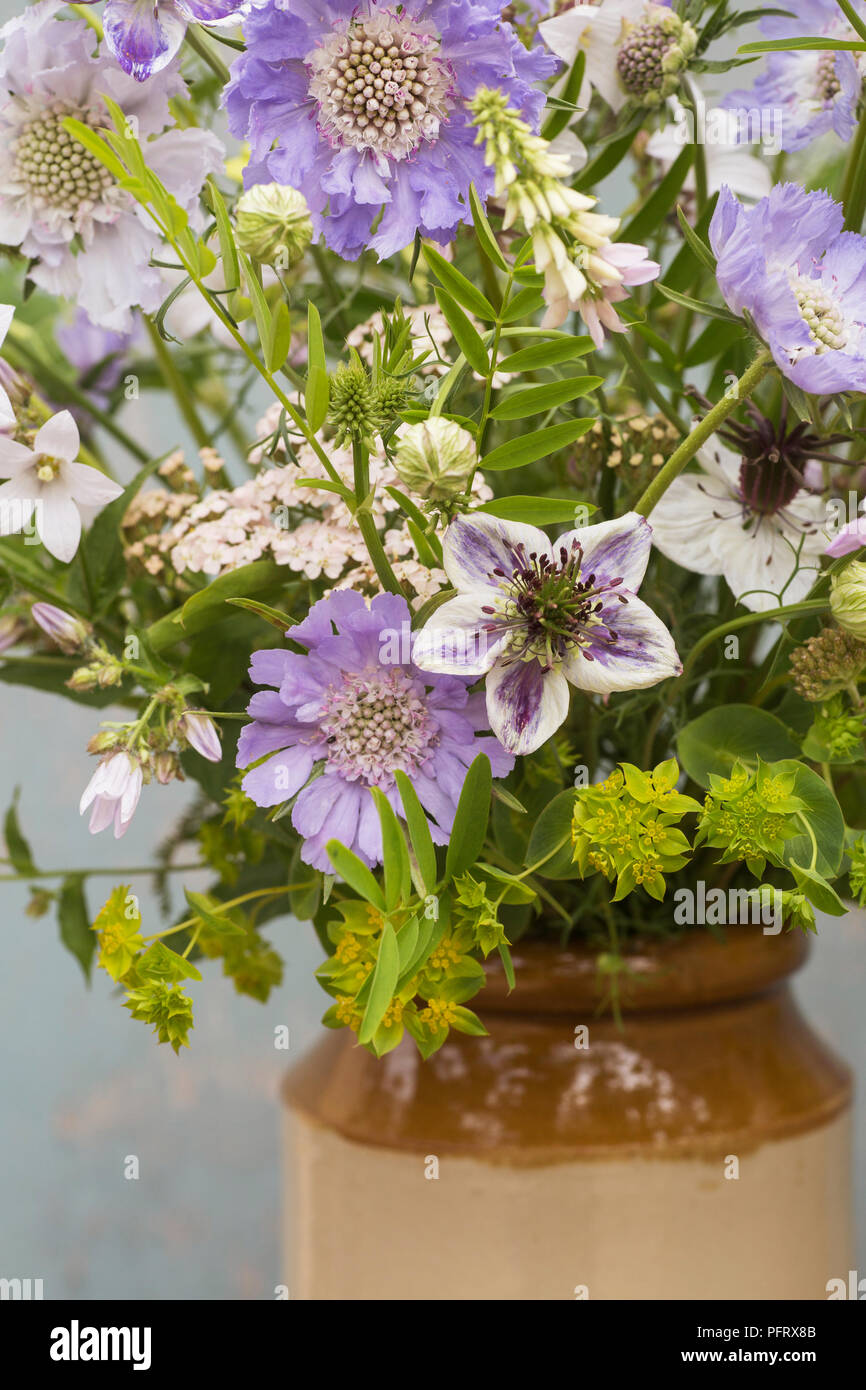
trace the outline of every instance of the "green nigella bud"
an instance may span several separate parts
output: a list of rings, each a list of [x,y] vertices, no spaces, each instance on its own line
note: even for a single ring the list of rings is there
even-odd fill
[[[475,441],[468,431],[453,421],[435,416],[422,423],[401,426],[397,436],[397,449],[393,462],[399,477],[410,492],[432,501],[449,500],[465,490],[478,461]]]
[[[866,640],[866,562],[854,561],[831,580],[830,606],[832,614],[839,626],[859,639]]]
[[[301,259],[311,242],[313,231],[309,208],[303,194],[289,186],[273,183],[254,186],[243,193],[238,201],[235,216],[236,238],[238,247],[255,261],[275,266],[279,269],[289,269]]]

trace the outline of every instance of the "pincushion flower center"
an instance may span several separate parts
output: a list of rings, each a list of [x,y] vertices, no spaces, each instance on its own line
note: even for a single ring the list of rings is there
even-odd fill
[[[841,85],[835,71],[835,53],[828,52],[821,55],[818,61],[815,79],[815,86],[816,100],[823,106],[832,103],[841,90]]]
[[[617,70],[626,90],[637,96],[642,96],[663,86],[666,74],[664,59],[667,52],[676,42],[676,37],[651,18],[632,29],[623,42],[617,56]]]
[[[499,624],[491,624],[491,629],[504,625],[513,629],[509,658],[527,661],[536,660],[547,669],[555,668],[563,659],[590,644],[615,644],[618,635],[603,612],[607,596],[614,594],[624,604],[626,596],[614,593],[623,580],[619,578],[598,582],[595,573],[583,574],[583,548],[574,540],[570,549],[561,545],[556,559],[532,552],[527,555],[523,545],[517,547],[519,563],[509,578],[497,569],[493,575],[503,590],[503,599],[498,611]],[[483,610],[487,615],[497,613],[497,609],[489,605]]]
[[[455,101],[452,74],[440,55],[437,34],[426,24],[384,10],[353,21],[324,40],[306,59],[311,71],[310,92],[319,105],[319,129],[332,145],[369,149],[398,161],[407,158],[422,142],[435,140]]]
[[[818,282],[799,275],[792,283],[799,309],[815,345],[814,351],[819,354],[829,350],[840,350],[846,346],[847,334],[843,314],[835,297]]]
[[[57,209],[73,216],[84,207],[93,207],[99,204],[114,181],[109,171],[62,127],[61,121],[71,115],[89,123],[88,113],[76,111],[57,102],[24,127],[14,143],[15,165],[17,176],[30,190],[37,202]]]
[[[346,779],[390,784],[395,768],[411,773],[423,764],[439,737],[439,726],[428,710],[422,686],[402,669],[350,675],[340,687],[329,687],[320,726],[328,741],[328,763]]]

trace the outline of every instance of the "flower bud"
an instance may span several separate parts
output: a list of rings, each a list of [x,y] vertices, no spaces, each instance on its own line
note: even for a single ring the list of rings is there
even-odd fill
[[[198,711],[187,709],[182,715],[178,725],[178,731],[181,737],[185,739],[193,749],[203,757],[213,762],[219,762],[223,756],[218,732],[214,723],[208,716]]]
[[[27,624],[17,615],[8,614],[0,618],[0,653],[13,646],[20,640],[27,630]]]
[[[839,626],[859,639],[866,640],[866,562],[854,561],[831,580],[830,608],[832,614]]]
[[[63,651],[71,653],[80,649],[92,631],[90,625],[48,602],[37,602],[32,605],[31,616],[36,623]]]
[[[237,246],[255,261],[275,266],[279,269],[289,269],[301,259],[312,240],[313,229],[308,206],[303,194],[288,186],[272,183],[256,185],[244,192],[237,203],[235,219]]]
[[[398,432],[394,466],[401,480],[410,492],[432,501],[449,500],[465,490],[478,461],[474,439],[468,431],[454,422],[434,415],[424,422],[402,426]]]
[[[166,785],[176,778],[183,780],[183,776],[176,753],[164,750],[155,754],[153,760],[153,772],[157,782],[161,785]]]

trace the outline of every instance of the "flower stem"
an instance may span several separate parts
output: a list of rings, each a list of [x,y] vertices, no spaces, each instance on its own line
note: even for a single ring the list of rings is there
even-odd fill
[[[192,872],[208,870],[210,866],[204,863],[191,864],[137,866],[131,867],[82,869],[82,868],[35,871],[25,874],[0,875],[0,882],[26,882],[38,879],[63,878],[75,875],[85,878],[94,877],[115,877],[120,879],[177,872]]]
[[[386,554],[372,514],[364,505],[370,493],[369,460],[366,444],[356,439],[353,444],[354,482],[357,509],[355,517],[380,582],[387,591],[404,597],[403,590],[394,573]]]
[[[196,26],[190,25],[186,28],[185,43],[207,64],[220,80],[223,86],[229,83],[231,75],[227,66],[211,48]]]
[[[739,380],[694,428],[678,447],[652,480],[633,509],[639,514],[647,517],[672,483],[704,444],[735,409],[740,402],[748,397],[771,368],[772,358],[769,350],[764,349]]]
[[[614,346],[633,375],[643,387],[649,397],[657,406],[666,419],[678,429],[681,434],[686,434],[686,429],[675,409],[659,389],[646,370],[624,334],[613,334],[612,339]]]
[[[159,368],[164,381],[174,398],[185,422],[199,448],[210,447],[211,435],[198,414],[189,391],[171,355],[156,326],[146,314],[144,318]]]
[[[855,136],[850,146],[845,168],[841,198],[845,214],[845,225],[849,231],[860,232],[866,207],[866,101],[864,101],[860,118]]]

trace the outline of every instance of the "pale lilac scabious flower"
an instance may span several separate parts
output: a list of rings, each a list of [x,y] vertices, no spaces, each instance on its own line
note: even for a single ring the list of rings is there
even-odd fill
[[[165,68],[179,50],[189,23],[212,27],[237,26],[246,0],[107,0],[102,17],[106,47],[125,72],[140,82]],[[81,0],[86,4],[95,4],[99,0]]]
[[[570,684],[599,695],[651,686],[682,671],[671,634],[651,609],[636,596],[650,556],[652,528],[636,513],[566,533],[553,542],[538,528],[477,513],[456,518],[447,529],[443,545],[445,570],[458,595],[445,603],[428,620],[415,645],[415,661],[424,670],[457,674],[473,679],[486,675],[487,710],[491,728],[505,747],[516,754],[528,754],[542,745],[568,717]]]
[[[767,67],[757,78],[752,89],[729,93],[721,104],[731,110],[769,112],[780,127],[775,133],[785,151],[798,151],[832,129],[846,143],[853,134],[862,83],[861,54],[848,50],[788,50],[767,54]],[[857,40],[857,36],[835,0],[797,0],[783,7],[794,12],[788,15],[767,15],[761,22],[761,30],[768,39],[778,40],[827,36],[843,40]],[[852,0],[855,9],[866,19],[866,7],[861,0]]]
[[[727,185],[722,188],[708,234],[717,260],[717,278],[726,303],[735,313],[748,312],[782,372],[805,391],[816,394],[866,389],[866,237],[844,230],[844,209],[825,192],[809,192],[794,183],[778,184],[752,208],[744,209]]]
[[[468,215],[468,191],[472,182],[484,199],[494,184],[467,112],[467,102],[479,86],[498,86],[535,126],[545,98],[532,84],[551,75],[559,63],[539,45],[528,52],[503,17],[501,0],[407,0],[389,5],[373,0],[266,1],[243,24],[247,51],[235,63],[225,97],[231,133],[250,142],[253,156],[244,173],[246,186],[277,181],[302,190],[311,209],[315,228],[342,257],[353,259],[369,246],[383,259],[408,246],[418,231],[440,242],[448,241]]]
[[[446,844],[468,766],[480,752],[487,754],[495,777],[506,776],[514,760],[489,733],[482,695],[470,695],[465,678],[425,675],[413,661],[410,611],[404,598],[380,593],[369,605],[357,591],[340,591],[314,604],[304,622],[290,629],[291,640],[307,649],[303,654],[273,648],[254,652],[250,672],[252,682],[277,688],[255,693],[247,710],[254,721],[241,729],[236,762],[241,768],[267,758],[244,777],[243,790],[260,806],[274,806],[297,796],[290,817],[303,842],[301,857],[320,871],[333,871],[325,848],[330,839],[339,839],[371,867],[382,860],[381,827],[370,787],[379,787],[399,816],[403,813],[394,770],[406,772],[427,814],[434,841]]]
[[[113,824],[114,838],[119,839],[126,831],[138,804],[143,778],[140,763],[124,751],[117,751],[102,760],[81,797],[80,811],[82,815],[92,806],[89,831],[95,834]]]
[[[134,304],[152,313],[165,298],[161,271],[149,262],[161,243],[154,222],[103,166],[66,132],[61,122],[70,116],[92,127],[110,123],[102,94],[111,97],[135,124],[149,165],[198,226],[198,196],[205,177],[220,167],[224,151],[220,141],[207,130],[174,128],[168,100],[187,91],[177,70],[166,70],[143,87],[119,69],[109,54],[94,55],[95,33],[83,20],[56,20],[57,0],[43,0],[0,29],[0,244],[17,248],[32,262],[28,278],[47,292],[76,302],[97,325],[123,332],[129,329]]]

